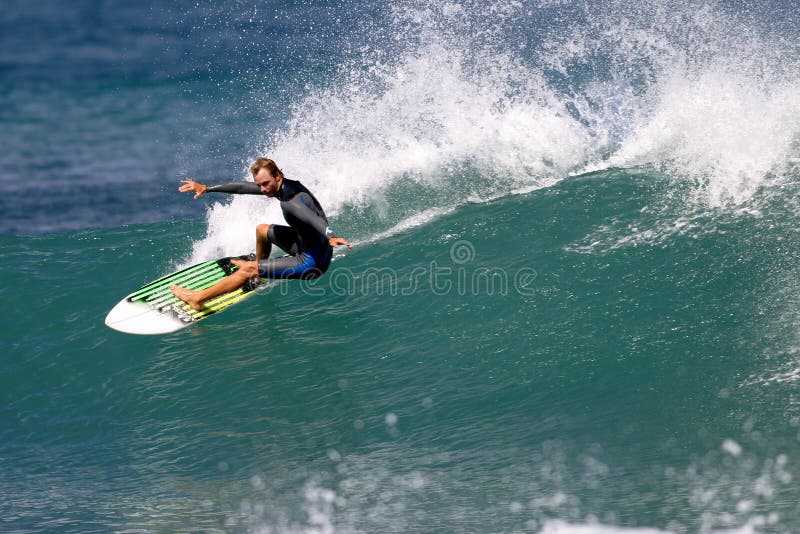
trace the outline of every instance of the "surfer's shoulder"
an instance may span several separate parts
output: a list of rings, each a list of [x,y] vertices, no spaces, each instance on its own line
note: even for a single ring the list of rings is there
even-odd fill
[[[287,202],[293,199],[297,195],[301,193],[305,193],[310,195],[310,193],[299,181],[288,179],[284,177],[279,197],[281,201]]]

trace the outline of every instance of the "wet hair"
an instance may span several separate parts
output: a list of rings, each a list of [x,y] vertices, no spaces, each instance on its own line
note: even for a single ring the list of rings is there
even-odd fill
[[[258,157],[252,165],[250,169],[254,177],[262,169],[267,169],[271,176],[276,177],[283,177],[283,173],[278,167],[276,163],[272,160],[264,157]]]

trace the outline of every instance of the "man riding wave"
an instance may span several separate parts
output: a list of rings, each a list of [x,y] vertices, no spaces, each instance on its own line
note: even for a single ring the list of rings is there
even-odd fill
[[[343,245],[353,248],[348,241],[333,234],[321,205],[309,190],[298,181],[285,178],[283,173],[271,159],[259,157],[250,168],[255,182],[238,182],[209,186],[190,180],[184,180],[178,191],[185,192],[194,192],[196,200],[206,193],[215,192],[235,194],[261,194],[279,199],[284,218],[289,225],[261,224],[256,227],[256,251],[255,260],[230,260],[238,269],[226,278],[206,289],[195,291],[175,285],[170,288],[173,294],[196,310],[201,310],[204,302],[218,296],[238,289],[254,278],[313,279],[325,274],[332,257],[332,248]],[[290,255],[279,258],[268,258],[273,243]]]

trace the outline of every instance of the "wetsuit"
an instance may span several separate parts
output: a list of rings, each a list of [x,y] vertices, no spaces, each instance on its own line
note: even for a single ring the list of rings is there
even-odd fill
[[[326,215],[316,198],[298,181],[284,178],[277,195],[284,217],[290,226],[270,224],[268,235],[269,242],[275,244],[291,256],[261,259],[258,265],[260,278],[312,279],[322,275],[328,268],[332,255],[332,249],[328,239],[335,236],[329,227]],[[206,187],[206,192],[219,192],[235,194],[263,194],[258,186],[252,182],[234,182]],[[265,253],[269,257],[270,245]]]

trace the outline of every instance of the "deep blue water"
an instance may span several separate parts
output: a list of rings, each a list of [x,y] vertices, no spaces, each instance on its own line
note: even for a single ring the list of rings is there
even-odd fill
[[[790,2],[407,2],[368,5],[356,2],[19,2],[5,2],[0,19],[0,298],[7,309],[0,344],[0,532],[488,532],[591,533],[795,532],[800,530],[799,243],[800,83],[797,6]],[[277,205],[262,197],[182,196],[177,184],[187,176],[208,183],[247,179],[248,163],[261,154],[273,157],[289,177],[302,180],[322,202],[337,233],[354,242],[317,284],[282,283],[184,332],[158,337],[128,336],[106,328],[102,318],[120,298],[146,282],[191,262],[252,251],[255,224],[281,221]]]

